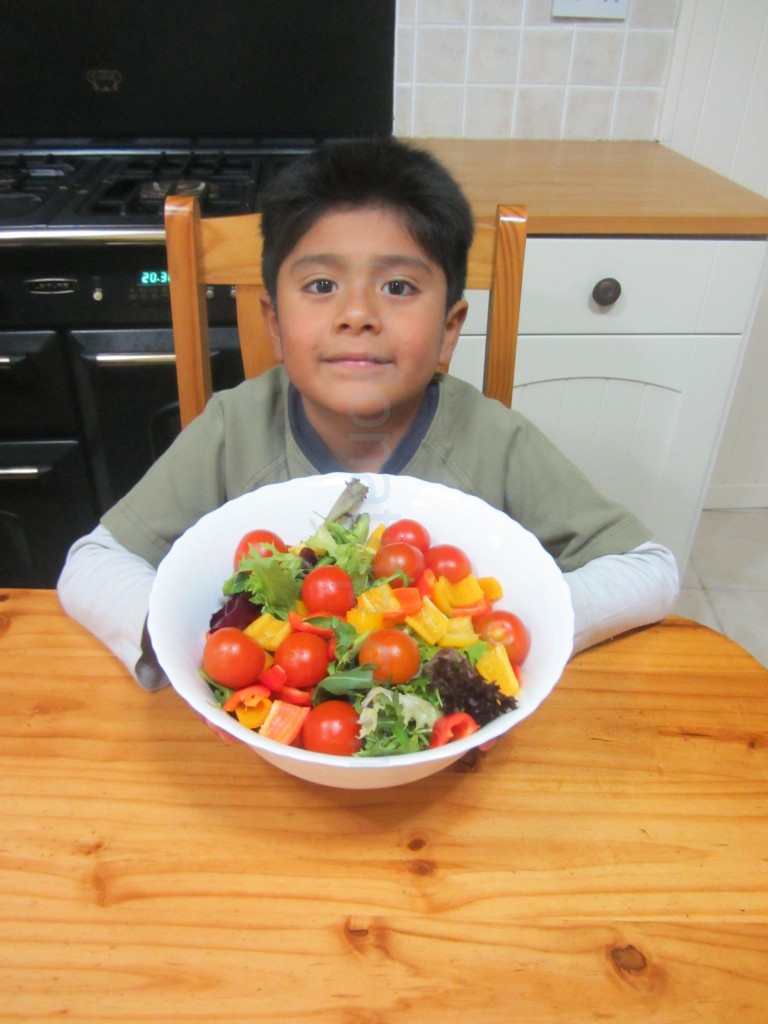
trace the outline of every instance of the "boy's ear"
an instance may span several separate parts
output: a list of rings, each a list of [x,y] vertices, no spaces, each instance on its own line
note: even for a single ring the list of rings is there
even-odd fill
[[[438,357],[438,371],[445,374],[448,370],[451,359],[459,339],[460,333],[467,315],[468,307],[466,300],[460,299],[447,311],[443,336]]]
[[[275,307],[266,289],[260,295],[261,312],[267,335],[271,343],[274,356],[277,362],[282,362],[282,350],[277,312]]]

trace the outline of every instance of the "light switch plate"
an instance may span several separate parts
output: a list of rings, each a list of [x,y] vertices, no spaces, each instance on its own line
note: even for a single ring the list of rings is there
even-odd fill
[[[608,20],[622,20],[626,18],[629,0],[553,0],[552,7],[552,16],[564,18],[578,18]]]

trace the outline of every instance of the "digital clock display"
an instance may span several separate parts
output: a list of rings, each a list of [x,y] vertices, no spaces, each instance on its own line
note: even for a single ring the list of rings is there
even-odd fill
[[[169,274],[167,270],[163,269],[146,269],[139,272],[139,286],[160,286],[169,284]]]

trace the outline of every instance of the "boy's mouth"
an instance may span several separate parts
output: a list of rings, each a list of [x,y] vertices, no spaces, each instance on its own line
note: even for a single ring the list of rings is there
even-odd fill
[[[353,353],[343,353],[325,358],[323,361],[336,366],[353,369],[365,369],[377,366],[390,365],[394,360],[369,354]]]

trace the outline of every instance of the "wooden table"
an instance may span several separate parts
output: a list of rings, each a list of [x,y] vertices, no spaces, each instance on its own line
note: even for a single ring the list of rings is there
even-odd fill
[[[276,771],[244,747],[222,743],[172,691],[144,694],[101,645],[63,615],[52,592],[0,591],[0,829],[0,1020],[98,1022],[189,1021],[352,1024],[621,1021],[763,1024],[768,1015],[768,672],[730,640],[685,620],[673,619],[577,656],[540,710],[476,760],[401,789],[349,792],[315,786]]]

